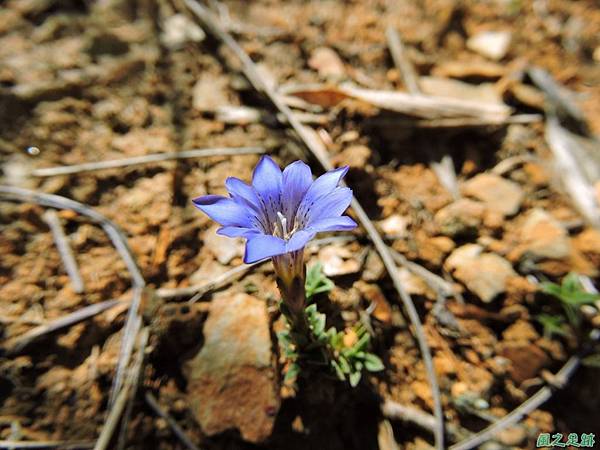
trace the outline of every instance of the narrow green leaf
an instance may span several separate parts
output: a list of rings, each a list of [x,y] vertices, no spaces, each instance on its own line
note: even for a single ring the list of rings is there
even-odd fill
[[[349,380],[350,384],[352,387],[356,387],[359,383],[361,379],[362,375],[363,374],[359,371],[355,372],[354,372],[349,375]]]
[[[371,353],[367,353],[364,359],[365,369],[371,372],[376,372],[384,370],[384,365],[380,358],[376,355]]]
[[[540,284],[541,291],[559,298],[562,296],[562,291],[561,286],[551,282],[544,282]]]
[[[345,377],[344,373],[339,365],[335,360],[331,360],[331,364],[334,369],[336,373],[336,374],[341,381],[345,381]]]
[[[338,363],[340,368],[345,374],[349,374],[351,371],[351,367],[348,361],[344,356],[340,355],[338,359]]]

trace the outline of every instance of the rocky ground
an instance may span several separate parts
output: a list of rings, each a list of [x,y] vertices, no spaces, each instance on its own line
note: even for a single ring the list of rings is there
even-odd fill
[[[243,75],[239,60],[178,0],[109,0],[101,1],[9,0],[0,7],[0,184],[68,197],[96,210],[121,227],[146,285],[141,298],[139,336],[149,336],[145,352],[134,350],[132,366],[144,353],[141,374],[108,448],[186,448],[172,430],[174,421],[199,449],[421,449],[434,445],[432,431],[380,411],[381,400],[393,401],[431,415],[435,406],[423,359],[393,282],[364,229],[337,235],[309,248],[310,264],[320,260],[336,288],[316,301],[331,323],[342,329],[361,322],[372,332],[373,351],[384,360],[386,371],[369,376],[354,390],[324,372],[302,382],[297,393],[281,382],[282,361],[274,334],[280,325],[275,281],[269,263],[230,275],[241,262],[243,243],[215,235],[216,226],[189,202],[198,195],[224,193],[224,180],[233,174],[248,180],[262,150],[284,165],[301,157],[318,173],[323,170],[271,104]],[[558,300],[540,292],[539,282],[560,280],[571,271],[586,277],[592,289],[600,275],[598,135],[600,131],[600,10],[594,1],[363,1],[262,1],[209,3],[218,22],[256,63],[260,78],[304,125],[313,145],[335,166],[350,165],[348,183],[395,256],[402,285],[411,296],[423,324],[440,387],[441,400],[451,442],[459,441],[497,421],[552,381],[552,375],[585,345],[587,331],[600,325],[597,308],[586,309],[580,328],[549,335],[536,318],[541,314],[563,314]],[[131,299],[136,297],[128,267],[101,226],[69,208],[52,217],[36,202],[8,201],[4,190],[0,205],[0,325],[3,352],[0,356],[0,440],[79,441],[82,448],[94,444],[115,404],[108,398],[114,383]],[[540,432],[598,432],[597,369],[583,367],[552,400],[496,435],[484,448],[533,448]],[[252,147],[243,154],[189,158],[99,170],[50,175],[39,169],[163,153],[176,156],[186,149]],[[66,273],[50,224],[61,226],[77,263],[81,287]],[[111,298],[119,301],[56,333],[43,328],[61,318]],[[388,27],[397,31],[405,46],[399,61],[390,54]],[[419,104],[398,94],[404,91],[420,97]],[[576,165],[564,163],[565,144]],[[416,84],[401,62],[413,67]]]

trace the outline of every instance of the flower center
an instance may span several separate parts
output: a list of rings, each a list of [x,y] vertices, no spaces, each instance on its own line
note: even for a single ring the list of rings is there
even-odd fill
[[[273,235],[281,238],[287,240],[293,235],[296,230],[295,226],[292,230],[288,230],[288,222],[286,217],[279,211],[275,214],[277,214],[277,219],[273,227]]]

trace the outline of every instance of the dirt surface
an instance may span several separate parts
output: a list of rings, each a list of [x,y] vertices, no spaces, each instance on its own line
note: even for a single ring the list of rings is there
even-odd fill
[[[353,390],[324,373],[302,382],[294,395],[281,382],[281,360],[275,337],[278,294],[269,262],[188,306],[189,297],[161,298],[160,291],[207,283],[241,263],[243,243],[217,236],[213,222],[192,207],[192,197],[224,193],[224,181],[231,174],[249,181],[259,155],[214,156],[47,177],[35,176],[34,169],[212,147],[261,147],[283,165],[301,157],[321,171],[270,105],[241,74],[239,61],[201,28],[180,0],[113,0],[99,1],[9,0],[0,7],[0,143],[1,183],[71,198],[102,213],[122,229],[148,287],[141,306],[150,335],[145,364],[122,441],[125,448],[184,449],[169,426],[143,399],[150,391],[195,444],[204,449],[391,449],[390,432],[400,448],[419,449],[433,445],[432,434],[408,422],[384,419],[379,408],[380,399],[389,399],[431,414],[434,406],[423,360],[389,275],[362,228],[308,250],[311,264],[320,260],[337,287],[316,300],[332,324],[344,329],[362,321],[373,333],[373,348],[387,367]],[[453,294],[442,296],[429,279],[399,264],[399,275],[418,309],[432,353],[447,423],[474,433],[506,414],[535,393],[583,345],[583,333],[546,337],[536,315],[562,313],[558,301],[538,292],[538,281],[558,281],[571,270],[599,282],[600,233],[584,219],[562,185],[544,131],[550,113],[543,93],[525,70],[534,65],[548,71],[587,120],[580,139],[596,144],[589,166],[596,164],[600,126],[600,10],[594,1],[401,1],[261,1],[222,2],[215,11],[222,23],[306,124],[336,166],[350,165],[347,181],[390,247],[404,258],[445,279]],[[0,358],[0,439],[94,441],[104,426],[132,288],[128,269],[102,228],[71,210],[57,212],[85,285],[79,294],[68,276],[41,206],[2,200],[0,207],[0,322],[3,352]],[[351,84],[362,89],[407,92],[389,51],[385,31],[389,25],[400,33],[424,94],[487,105],[499,114],[539,114],[523,122],[489,126],[439,125],[446,117],[403,113],[333,90]],[[540,432],[599,432],[600,403],[596,369],[584,368],[550,402],[495,437],[500,447],[533,448]],[[124,302],[59,332],[46,334],[14,352],[14,343],[29,330],[109,298]],[[253,317],[238,316],[223,298],[249,303]],[[458,180],[447,182],[438,170],[450,157]],[[592,308],[581,327],[600,326],[598,312]],[[258,354],[252,355],[234,336],[250,340]],[[226,368],[206,363],[222,354]],[[212,377],[224,369],[231,384]],[[490,41],[479,34],[486,31],[501,32]],[[118,448],[118,429],[109,448]],[[219,410],[207,415],[206,404]]]

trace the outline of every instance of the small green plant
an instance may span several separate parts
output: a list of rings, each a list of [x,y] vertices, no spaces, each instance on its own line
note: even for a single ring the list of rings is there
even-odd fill
[[[600,299],[600,295],[586,292],[577,274],[572,272],[563,278],[561,285],[550,282],[545,282],[540,285],[543,292],[553,296],[559,300],[563,306],[568,319],[571,324],[576,327],[580,325],[580,316],[579,307],[585,304],[591,304]]]
[[[307,301],[310,302],[315,295],[330,292],[334,287],[334,283],[328,278],[326,276],[323,271],[322,263],[318,262],[310,267],[307,271],[305,284],[306,296]]]
[[[361,381],[363,369],[373,373],[384,369],[382,361],[375,355],[367,351],[370,343],[370,336],[365,328],[360,325],[345,331],[338,331],[334,326],[326,330],[326,316],[318,311],[315,302],[306,307],[305,311],[311,336],[308,341],[304,340],[304,344],[301,349],[296,343],[303,342],[302,337],[296,335],[289,329],[280,331],[277,335],[283,354],[288,363],[284,381],[290,382],[296,379],[303,365],[328,365],[341,381],[348,381],[353,388]],[[307,271],[306,284],[307,301],[314,295],[331,291],[334,286],[333,282],[324,275],[321,264],[317,263]]]
[[[555,335],[560,336],[566,336],[568,333],[565,326],[565,320],[563,316],[559,315],[540,314],[536,316],[536,320],[542,325],[543,329],[543,333],[545,338],[550,339]]]

